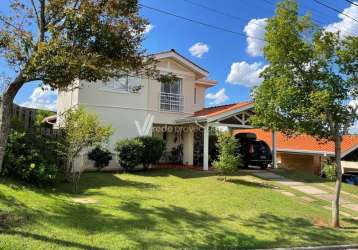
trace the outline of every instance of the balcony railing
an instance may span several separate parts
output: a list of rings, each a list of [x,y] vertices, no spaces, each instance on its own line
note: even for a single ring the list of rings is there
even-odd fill
[[[161,92],[160,95],[159,99],[160,103],[160,110],[162,111],[181,112],[183,111],[184,105],[184,96],[180,94],[176,94],[170,93]]]

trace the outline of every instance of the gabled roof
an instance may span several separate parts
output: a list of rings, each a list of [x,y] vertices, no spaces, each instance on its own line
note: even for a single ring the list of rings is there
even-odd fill
[[[292,137],[288,137],[281,133],[276,131],[276,143],[277,151],[294,153],[311,154],[318,154],[331,156],[335,156],[334,143],[332,142],[317,141],[314,137],[307,135],[300,135]],[[348,154],[354,150],[358,148],[358,135],[344,135],[342,142],[342,157]],[[235,131],[235,134],[240,133],[255,133],[258,139],[265,141],[272,149],[272,132],[260,129],[240,129]]]
[[[241,109],[242,108],[247,107],[253,104],[253,102],[249,101],[245,102],[242,102],[224,105],[205,108],[195,112],[194,115],[194,117],[209,117],[217,115],[230,111],[237,109]]]
[[[198,73],[204,77],[207,77],[209,72],[205,69],[201,67],[185,57],[180,54],[173,49],[172,49],[168,51],[165,51],[153,54],[152,56],[157,60],[159,60],[165,58],[172,58],[189,68]]]

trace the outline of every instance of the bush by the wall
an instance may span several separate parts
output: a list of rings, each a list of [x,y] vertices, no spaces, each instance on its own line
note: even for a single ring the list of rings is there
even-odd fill
[[[129,171],[131,170],[140,164],[141,164],[142,156],[144,149],[143,143],[137,138],[133,139],[127,139],[121,140],[117,142],[115,150],[116,150],[118,157],[118,161],[121,166],[125,171]]]
[[[165,141],[160,138],[148,136],[144,136],[142,137],[138,137],[138,139],[143,145],[143,149],[141,158],[141,162],[145,170],[148,169],[149,165],[155,163],[159,161],[165,150],[166,146]]]
[[[325,163],[323,168],[322,173],[324,177],[330,180],[336,180],[336,176],[337,176],[336,172],[336,168],[335,164],[331,163]]]
[[[94,161],[95,163],[95,165],[94,166],[99,170],[109,165],[109,163],[112,159],[111,151],[110,153],[107,149],[103,149],[98,146],[97,145],[90,153],[89,151],[88,157],[89,159]]]
[[[219,155],[218,160],[214,161],[213,164],[214,168],[220,172],[224,177],[225,182],[226,180],[226,176],[230,175],[236,172],[238,167],[242,165],[242,162],[238,155],[238,143],[236,139],[230,135],[222,134],[221,136],[220,134],[218,141]]]
[[[37,186],[47,186],[52,185],[55,183],[57,175],[59,171],[57,166],[58,160],[57,150],[58,146],[56,141],[41,135],[32,134],[13,130],[9,137],[4,159],[2,175],[8,176],[13,178],[18,179]]]

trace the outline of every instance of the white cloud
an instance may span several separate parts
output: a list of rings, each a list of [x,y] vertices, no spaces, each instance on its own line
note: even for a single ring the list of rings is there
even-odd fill
[[[260,73],[268,66],[266,65],[262,65],[262,63],[254,62],[256,63],[250,64],[244,61],[240,61],[242,62],[236,62],[231,65],[231,69],[230,72],[227,77],[226,82],[233,84],[242,85],[248,87],[252,87],[258,85],[262,82],[263,79],[259,77]]]
[[[148,33],[155,28],[155,26],[151,24],[147,24],[149,25],[146,25],[144,32],[144,34],[147,34]]]
[[[27,101],[22,103],[21,106],[23,106],[31,108],[43,109],[52,110],[56,110],[57,97],[58,93],[56,89],[56,91],[49,90],[47,89],[43,89],[40,87],[36,87],[33,92]]]
[[[221,88],[217,93],[208,93],[206,96],[207,99],[212,100],[210,103],[210,105],[218,105],[223,103],[229,99],[229,98],[225,93],[225,88]]]
[[[341,34],[343,37],[349,35],[358,36],[358,22],[340,13],[338,16],[341,20],[338,22],[332,23],[325,27],[326,30],[332,32],[343,31]],[[350,7],[347,8],[342,11],[345,14],[355,19],[358,19],[358,7],[351,3]],[[358,1],[353,2],[358,5]]]
[[[207,44],[200,42],[198,42],[189,48],[189,53],[190,51],[191,55],[199,58],[202,58],[203,55],[209,51],[209,46]]]
[[[249,55],[254,57],[263,55],[263,49],[265,45],[265,43],[263,40],[255,39],[256,38],[264,39],[266,24],[267,26],[267,18],[262,18],[264,19],[251,19],[246,26],[245,25],[244,31],[248,37],[247,38],[247,47],[246,51]]]

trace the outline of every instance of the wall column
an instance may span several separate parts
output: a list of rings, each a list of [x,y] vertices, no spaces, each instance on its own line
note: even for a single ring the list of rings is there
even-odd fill
[[[194,133],[192,128],[190,126],[187,132],[186,130],[184,134],[183,153],[183,163],[186,165],[193,165],[194,153]]]
[[[209,126],[207,123],[204,128],[204,140],[203,157],[203,169],[204,171],[208,171],[209,169]]]
[[[276,133],[273,129],[272,131],[272,164],[273,168],[277,168],[277,157],[276,142]]]

